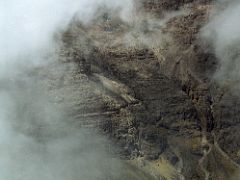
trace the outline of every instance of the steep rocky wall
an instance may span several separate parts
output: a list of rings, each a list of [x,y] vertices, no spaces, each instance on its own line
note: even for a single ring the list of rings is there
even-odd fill
[[[86,94],[90,94],[87,98],[83,111],[76,105],[74,113],[79,124],[100,127],[119,147],[119,154],[125,159],[131,160],[156,177],[170,179],[229,179],[238,171],[240,159],[239,152],[239,135],[238,130],[240,125],[238,108],[239,98],[233,95],[228,87],[220,87],[212,78],[217,66],[217,61],[214,55],[204,50],[209,47],[203,46],[198,36],[199,31],[208,19],[209,12],[213,5],[210,1],[197,0],[181,1],[174,0],[168,1],[160,1],[144,0],[140,10],[154,15],[155,18],[161,18],[162,14],[163,10],[171,11],[183,8],[187,13],[174,16],[168,20],[165,26],[161,27],[161,34],[171,37],[167,45],[154,47],[148,45],[138,46],[127,46],[123,39],[133,26],[126,24],[119,19],[108,14],[99,15],[92,24],[85,26],[76,20],[64,34],[62,38],[63,44],[61,52],[61,58],[64,63],[74,62],[77,66],[77,76],[83,76],[86,82],[81,85],[85,87]],[[159,33],[158,29],[150,33]]]
[[[206,4],[211,2],[213,0],[141,0],[142,6],[148,11],[152,11],[150,12],[161,14],[162,12],[167,10],[168,11],[178,10],[182,8],[183,6],[190,5],[190,6],[194,4]]]

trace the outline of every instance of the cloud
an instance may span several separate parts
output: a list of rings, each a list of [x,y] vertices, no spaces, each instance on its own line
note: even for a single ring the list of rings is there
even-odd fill
[[[239,20],[240,16],[240,1],[220,1],[218,5],[218,9],[215,9],[210,21],[202,30],[201,34],[202,38],[212,45],[212,46],[217,58],[219,59],[219,68],[216,73],[216,78],[219,82],[223,83],[223,82],[231,80],[236,81],[240,80],[240,53],[239,55],[240,49],[240,24]]]
[[[127,14],[131,12],[131,0],[126,0],[117,2],[113,0],[12,0],[6,1],[0,0],[0,111],[0,180],[17,180],[21,179],[28,180],[55,180],[98,179],[116,178],[120,175],[119,166],[121,163],[109,157],[105,147],[109,142],[103,138],[67,123],[71,117],[66,117],[48,101],[48,99],[36,84],[34,77],[28,74],[29,70],[34,69],[35,65],[41,64],[54,59],[54,51],[57,47],[57,43],[54,40],[55,33],[65,29],[76,14],[85,23],[91,20],[95,12],[100,6],[104,6],[114,9],[120,9],[122,19],[127,18]]]
[[[25,0],[21,1],[13,0],[8,1],[0,1],[0,39],[1,37],[0,46],[0,54],[1,64],[6,59],[13,59],[19,55],[28,54],[41,49],[46,51],[53,46],[53,34],[57,31],[66,27],[73,16],[77,13],[80,19],[85,22],[90,21],[98,7],[103,6],[113,9],[120,8],[122,17],[126,19],[132,8],[132,0],[125,0],[120,2],[116,2],[112,0],[40,0],[42,1],[34,0]]]

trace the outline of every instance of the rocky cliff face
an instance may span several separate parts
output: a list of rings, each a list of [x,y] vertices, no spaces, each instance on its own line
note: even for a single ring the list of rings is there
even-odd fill
[[[240,101],[239,97],[233,94],[227,85],[223,87],[215,82],[212,78],[217,66],[215,55],[204,50],[209,47],[201,45],[198,34],[202,26],[207,22],[209,11],[213,6],[210,0],[143,0],[138,2],[138,19],[132,23],[126,23],[112,13],[99,13],[93,23],[85,25],[75,19],[67,31],[62,34],[62,45],[59,58],[64,67],[65,74],[60,78],[56,72],[52,74],[53,79],[51,87],[47,86],[59,99],[59,105],[63,102],[69,106],[69,114],[74,117],[78,125],[90,128],[97,127],[111,139],[119,147],[117,152],[123,159],[127,159],[157,179],[214,179],[218,180],[235,178],[239,172],[240,154],[239,129],[240,125],[238,105]],[[57,72],[53,67],[50,71]]]

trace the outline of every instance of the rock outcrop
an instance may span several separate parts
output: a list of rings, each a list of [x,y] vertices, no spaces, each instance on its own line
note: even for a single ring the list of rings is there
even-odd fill
[[[65,67],[65,74],[60,78],[57,74],[53,81],[53,92],[59,94],[59,101],[69,105],[69,114],[74,117],[77,124],[90,128],[97,127],[112,139],[119,148],[117,152],[123,159],[127,159],[158,179],[217,179],[231,179],[239,173],[240,153],[239,131],[240,124],[238,107],[240,99],[232,93],[228,86],[224,87],[220,86],[212,78],[217,66],[217,61],[215,55],[205,51],[198,38],[199,30],[207,21],[212,4],[210,0],[142,0],[139,11],[143,12],[160,21],[169,12],[180,10],[185,12],[169,17],[163,26],[155,28],[150,27],[151,31],[138,30],[147,37],[155,36],[160,38],[159,34],[168,37],[165,44],[138,43],[137,38],[131,40],[134,45],[129,45],[126,40],[134,29],[135,25],[125,23],[119,18],[106,13],[97,16],[93,23],[84,26],[80,21],[74,20],[67,31],[62,34],[62,47],[60,51],[60,60]],[[147,22],[147,19],[138,18],[138,23]]]

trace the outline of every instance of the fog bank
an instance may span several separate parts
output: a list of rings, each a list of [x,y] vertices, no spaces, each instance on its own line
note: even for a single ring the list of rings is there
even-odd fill
[[[65,29],[68,25],[73,17],[77,16],[86,23],[90,21],[96,10],[101,6],[106,6],[113,9],[119,9],[122,19],[126,18],[131,11],[131,1],[125,0],[117,3],[112,0],[27,0],[20,1],[13,0],[7,1],[0,1],[0,107],[0,154],[1,158],[0,165],[0,180],[52,180],[56,179],[61,180],[74,180],[79,179],[86,180],[103,179],[117,179],[120,175],[120,162],[114,159],[109,155],[106,146],[110,145],[107,140],[95,134],[76,127],[68,122],[71,117],[67,117],[50,103],[47,97],[40,87],[36,83],[35,79],[29,72],[38,66],[55,60],[54,52],[58,47],[54,37],[57,32]]]
[[[210,17],[210,21],[202,30],[202,38],[212,45],[215,54],[219,61],[219,67],[217,70],[215,77],[220,83],[226,83],[226,81],[239,81],[240,79],[240,47],[240,1],[234,0],[228,1],[222,0],[216,2],[216,9],[213,9],[212,15]]]

